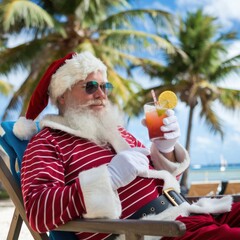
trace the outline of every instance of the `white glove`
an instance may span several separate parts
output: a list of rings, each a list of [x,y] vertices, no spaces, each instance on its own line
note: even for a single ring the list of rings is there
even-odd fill
[[[149,150],[145,148],[139,148],[135,147],[137,148],[132,148],[128,150],[123,151],[114,156],[111,161],[108,165],[108,170],[110,175],[112,187],[115,190],[121,187],[125,186],[134,180],[137,176],[144,175],[145,172],[148,171],[149,167],[149,159],[145,156],[149,155]]]
[[[164,134],[163,133],[164,138],[162,139],[156,139],[153,141],[156,146],[160,152],[166,153],[170,152],[174,150],[174,147],[177,141],[180,136],[180,129],[177,118],[175,115],[174,111],[172,109],[168,109],[166,112],[167,117],[163,119],[163,126],[161,126],[161,130]]]

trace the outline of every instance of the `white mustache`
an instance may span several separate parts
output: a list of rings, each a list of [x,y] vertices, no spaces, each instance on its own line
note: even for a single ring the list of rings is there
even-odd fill
[[[81,106],[83,107],[87,107],[93,105],[104,105],[105,107],[106,103],[105,101],[100,99],[95,99],[97,100],[90,100],[86,103]]]

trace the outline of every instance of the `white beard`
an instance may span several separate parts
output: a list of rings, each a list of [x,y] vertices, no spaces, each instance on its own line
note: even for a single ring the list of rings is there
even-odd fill
[[[81,136],[99,145],[105,145],[110,142],[118,132],[118,126],[121,126],[123,123],[123,115],[119,113],[118,109],[109,103],[109,102],[105,104],[105,108],[100,111],[95,111],[90,109],[86,106],[70,108],[67,109],[64,114],[64,118],[67,122],[70,128],[81,132]]]

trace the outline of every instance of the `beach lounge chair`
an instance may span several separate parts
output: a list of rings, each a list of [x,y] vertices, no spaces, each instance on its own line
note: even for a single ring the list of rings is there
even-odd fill
[[[226,185],[226,187],[223,193],[225,195],[239,195],[240,193],[240,181],[238,180],[229,180]]]
[[[25,212],[23,202],[21,190],[20,179],[21,162],[23,154],[28,142],[17,139],[13,133],[12,130],[14,122],[1,122],[0,139],[0,144],[8,156],[10,163],[10,170],[0,155],[0,179],[9,195],[15,207],[15,210],[9,230],[7,239],[9,240],[18,239],[23,221],[24,221],[35,240],[43,239],[44,240],[72,240],[76,238],[73,232],[97,232],[119,234],[125,234],[126,240],[133,240],[142,239],[142,236],[146,235],[159,236],[167,236],[171,237],[184,235],[185,231],[185,225],[178,221],[162,221],[140,220],[129,220],[131,219],[123,220],[100,219],[92,220],[84,220],[80,219],[71,221],[66,224],[61,226],[47,234],[40,234],[32,230],[28,223]]]
[[[187,195],[189,197],[193,197],[198,196],[196,197],[205,196],[216,196],[218,194],[221,183],[220,181],[214,181],[210,182],[192,182],[190,186],[189,191]]]

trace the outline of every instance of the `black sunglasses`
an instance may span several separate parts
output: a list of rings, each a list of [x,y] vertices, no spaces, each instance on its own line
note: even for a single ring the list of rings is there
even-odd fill
[[[96,81],[90,81],[85,84],[83,85],[82,86],[83,89],[84,87],[87,94],[92,94],[97,91],[99,87],[100,87],[103,92],[107,95],[111,95],[109,94],[111,93],[113,89],[113,85],[112,84],[108,82],[103,82],[105,83],[100,84]]]

